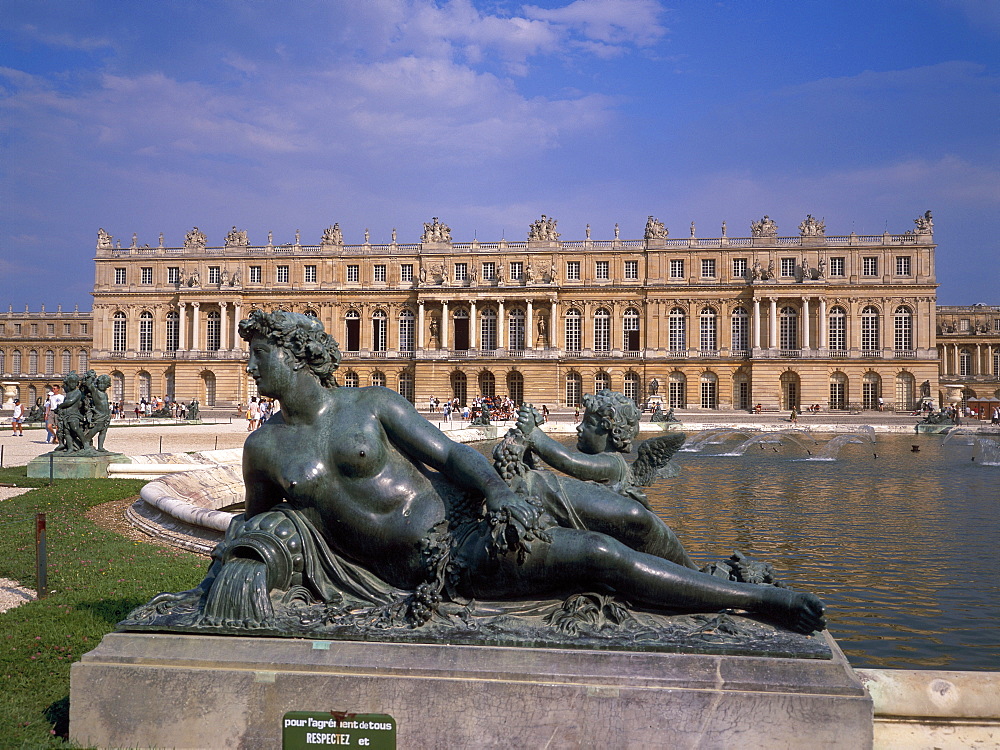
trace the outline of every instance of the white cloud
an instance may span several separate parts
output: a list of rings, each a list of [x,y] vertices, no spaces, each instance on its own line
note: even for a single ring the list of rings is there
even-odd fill
[[[556,26],[579,33],[588,39],[610,45],[629,45],[646,46],[654,44],[667,33],[667,28],[660,23],[663,7],[654,0],[577,0],[561,8],[545,9],[535,6],[524,6],[524,12],[529,18],[547,21]]]
[[[91,52],[98,49],[109,48],[113,46],[110,40],[99,37],[86,37],[76,36],[66,33],[57,34],[45,31],[32,24],[24,24],[19,27],[19,32],[26,37],[32,39],[48,46],[53,47]]]

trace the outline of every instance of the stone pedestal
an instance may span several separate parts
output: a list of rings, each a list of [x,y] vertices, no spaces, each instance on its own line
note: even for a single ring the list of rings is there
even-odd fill
[[[54,453],[44,454],[33,459],[27,464],[27,476],[31,478],[48,478],[50,474],[50,456],[51,458],[51,476],[56,479],[71,479],[108,478],[108,465],[112,463],[130,463],[131,459],[123,454],[113,453],[106,453],[100,454],[96,453],[89,455],[67,454]]]
[[[288,711],[334,711],[389,714],[397,721],[399,748],[689,748],[866,748],[872,745],[872,703],[834,641],[827,635],[834,659],[796,659],[741,656],[330,641],[165,634],[113,633],[71,669],[70,736],[74,742],[95,747],[275,748],[281,745],[281,718]]]

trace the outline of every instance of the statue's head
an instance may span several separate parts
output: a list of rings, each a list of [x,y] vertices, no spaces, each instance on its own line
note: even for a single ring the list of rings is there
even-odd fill
[[[68,391],[76,389],[80,382],[80,377],[75,371],[71,371],[64,379],[63,384],[64,390]]]
[[[338,345],[332,336],[325,332],[323,324],[316,317],[279,310],[269,314],[261,310],[253,310],[249,317],[239,322],[239,335],[248,342],[255,336],[261,336],[273,345],[283,347],[299,362],[308,367],[324,387],[336,387],[335,372],[339,366],[341,355]]]
[[[106,390],[111,384],[111,379],[109,375],[105,374],[100,374],[96,379],[96,384],[98,388],[102,390]]]
[[[585,410],[596,415],[601,419],[601,427],[608,433],[610,443],[617,451],[626,452],[630,450],[632,441],[637,434],[641,412],[633,400],[620,393],[605,389],[591,395],[584,396]]]

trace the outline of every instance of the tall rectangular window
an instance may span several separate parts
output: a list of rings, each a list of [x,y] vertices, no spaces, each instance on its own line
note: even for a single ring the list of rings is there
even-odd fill
[[[278,265],[276,268],[276,283],[288,283],[289,279],[289,265]]]
[[[517,281],[523,279],[524,270],[524,266],[523,262],[515,261],[517,262],[510,262],[509,269],[511,281]]]
[[[731,328],[732,339],[731,346],[734,351],[746,351],[750,349],[749,322],[749,317],[745,308],[739,307],[733,314]]]
[[[317,266],[315,265],[309,264],[304,266],[304,283],[316,283],[317,279]]]
[[[126,268],[115,268],[115,285],[122,285],[126,284]]]
[[[734,258],[732,261],[732,276],[735,278],[747,278],[748,260],[745,258]]]
[[[669,266],[671,279],[684,279],[684,259],[672,259]]]
[[[348,283],[357,283],[359,280],[359,266],[354,264],[348,264],[346,270],[347,275],[346,279]]]
[[[595,275],[597,280],[608,280],[610,276],[609,271],[609,261],[603,260],[598,260],[595,264]]]
[[[580,272],[580,261],[567,261],[567,280],[580,280],[581,277]]]
[[[47,335],[52,336],[56,335],[55,334],[55,324],[53,323],[49,323],[47,324],[46,325]]]
[[[898,256],[896,259],[896,276],[911,276],[911,256]]]
[[[384,283],[387,278],[387,266],[383,264],[376,264],[373,269],[373,278],[376,283]]]
[[[140,272],[140,283],[146,285],[151,285],[153,282],[153,267],[141,267]]]
[[[87,323],[81,323],[80,327],[80,331],[82,335],[87,335],[89,331],[89,324]]]
[[[829,272],[831,277],[842,277],[846,275],[845,268],[845,257],[831,257],[830,259]]]
[[[30,327],[32,337],[37,337],[38,335],[38,324],[36,323],[32,323]]]
[[[701,259],[701,274],[702,278],[716,278],[716,263],[715,259]]]
[[[482,267],[482,279],[485,281],[490,281],[496,279],[496,264],[493,262],[483,262]]]
[[[607,310],[603,309],[598,310],[594,318],[594,350],[604,352],[610,350],[610,317]]]
[[[468,276],[468,263],[456,263],[454,267],[454,280],[457,282],[461,282],[466,280]]]
[[[624,278],[627,280],[638,280],[638,261],[634,260],[626,260],[624,263]]]
[[[878,276],[878,256],[866,256],[862,258],[862,274],[865,276]]]
[[[71,324],[65,322],[64,327],[64,334],[67,335],[71,334]],[[0,331],[1,334],[3,332],[1,331]]]
[[[168,277],[167,279],[168,283],[179,283],[180,279],[180,267],[168,267],[167,271]]]
[[[209,266],[208,271],[208,282],[211,284],[217,284],[221,283],[221,266]]]
[[[793,277],[795,274],[796,262],[796,258],[786,258],[780,258],[780,275],[783,277]]]
[[[572,351],[579,351],[581,348],[581,317],[578,311],[574,310],[569,310],[565,318],[565,345],[567,350]]]
[[[249,266],[249,282],[258,284],[261,283],[262,277],[262,266]]]
[[[401,264],[400,269],[400,277],[402,282],[412,282],[413,278],[413,264]]]

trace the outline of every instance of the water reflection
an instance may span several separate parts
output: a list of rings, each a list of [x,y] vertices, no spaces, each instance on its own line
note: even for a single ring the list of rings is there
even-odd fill
[[[1000,574],[996,560],[998,533],[997,506],[1000,463],[991,461],[990,450],[1000,450],[1000,437],[946,441],[939,435],[878,435],[875,459],[871,443],[862,439],[840,441],[833,461],[809,461],[802,440],[783,442],[725,457],[726,442],[738,436],[729,431],[724,441],[721,433],[702,440],[700,451],[677,453],[680,476],[660,482],[647,493],[655,510],[670,524],[697,562],[708,563],[739,549],[776,565],[790,585],[817,593],[827,603],[830,630],[855,666],[929,669],[1000,670]],[[831,436],[814,436],[824,445]],[[977,446],[977,439],[995,442]]]

